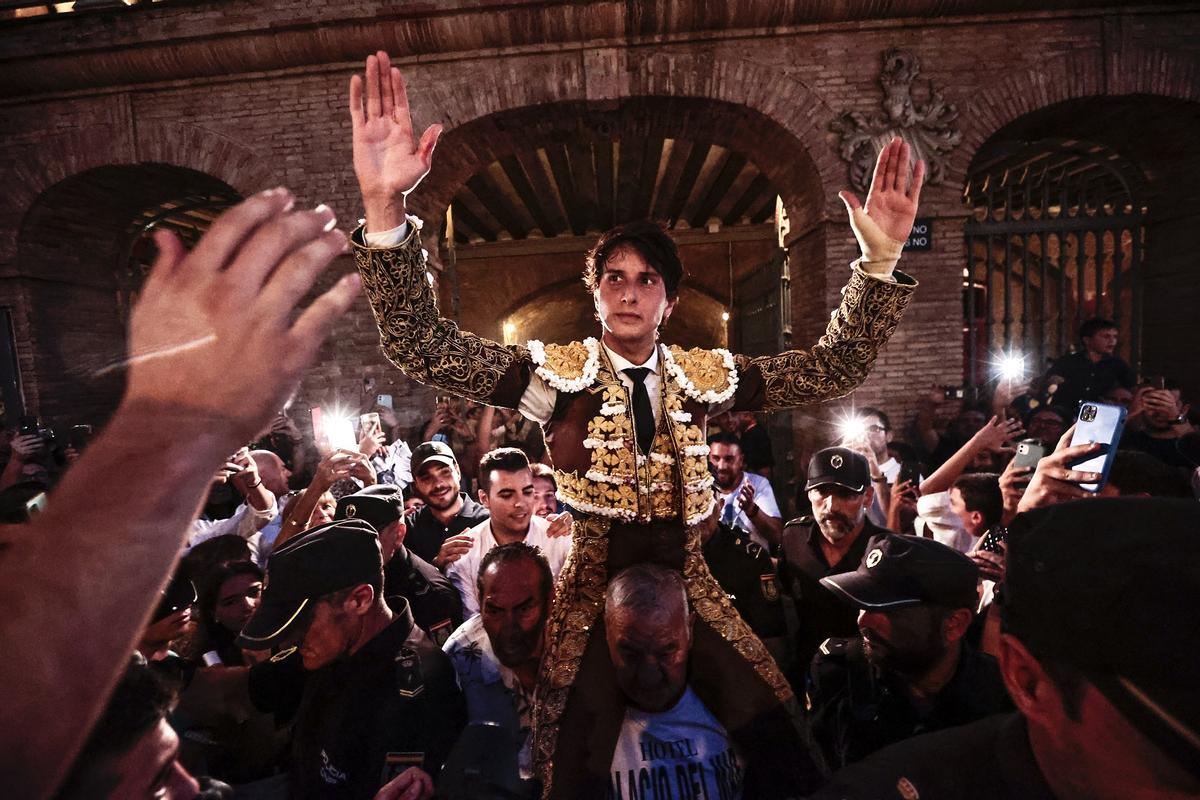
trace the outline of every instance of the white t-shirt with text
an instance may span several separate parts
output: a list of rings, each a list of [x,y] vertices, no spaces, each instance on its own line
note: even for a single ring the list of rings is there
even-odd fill
[[[657,800],[691,800],[695,798],[710,798],[714,800],[742,800],[745,769],[744,762],[726,731],[689,686],[678,703],[667,711],[653,713],[631,708],[627,710],[611,765],[608,797],[617,800],[636,800],[653,797]]]

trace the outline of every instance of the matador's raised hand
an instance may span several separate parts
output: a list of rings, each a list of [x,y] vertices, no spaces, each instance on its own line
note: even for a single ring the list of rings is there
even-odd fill
[[[429,125],[418,140],[414,139],[412,121],[405,83],[398,69],[391,66],[387,54],[381,51],[366,59],[365,76],[354,75],[350,80],[349,104],[353,127],[353,164],[364,202],[368,232],[390,230],[404,222],[404,196],[415,188],[431,168],[433,150],[442,131],[441,124]]]
[[[850,215],[852,228],[863,252],[863,270],[880,274],[890,274],[910,233],[915,218],[925,173],[925,162],[917,160],[910,182],[908,172],[910,146],[896,136],[879,154],[865,208],[851,191],[845,190],[838,192]]]

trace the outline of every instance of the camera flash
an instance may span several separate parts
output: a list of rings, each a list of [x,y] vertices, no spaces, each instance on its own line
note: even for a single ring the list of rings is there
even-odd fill
[[[996,368],[997,373],[1000,378],[1007,381],[1018,381],[1024,378],[1025,374],[1025,360],[1023,356],[1014,354],[1010,354],[1002,357],[999,361]]]

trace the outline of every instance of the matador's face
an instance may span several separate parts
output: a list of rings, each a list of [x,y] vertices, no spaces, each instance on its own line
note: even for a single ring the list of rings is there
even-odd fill
[[[594,299],[605,336],[632,345],[655,342],[659,326],[666,321],[675,305],[675,299],[668,299],[665,283],[661,274],[650,265],[637,251],[630,247],[622,247],[612,254],[605,264],[594,294]]]

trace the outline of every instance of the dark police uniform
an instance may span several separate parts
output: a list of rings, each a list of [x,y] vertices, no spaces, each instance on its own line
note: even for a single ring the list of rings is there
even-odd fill
[[[822,535],[814,518],[806,516],[787,522],[782,535],[782,557],[779,563],[779,574],[782,590],[795,601],[798,625],[795,636],[797,664],[802,671],[806,670],[821,642],[830,637],[851,637],[858,633],[857,619],[858,611],[844,603],[820,583],[821,578],[855,570],[863,558],[868,542],[873,536],[886,531],[864,518],[863,528],[837,564],[829,565],[820,545]]]
[[[739,527],[718,523],[716,531],[703,546],[702,553],[714,577],[722,588],[730,597],[734,607],[754,632],[762,639],[782,637],[786,634],[786,625],[775,564],[765,549],[751,539],[748,533]]]
[[[407,605],[417,624],[434,638],[435,642],[441,647],[462,621],[462,605],[459,593],[446,577],[431,564],[417,556],[402,544],[398,544],[391,558],[384,566],[384,594],[391,607],[398,612]],[[338,499],[335,520],[361,519],[380,532],[403,519],[403,494],[401,488],[392,484],[377,484]]]
[[[415,555],[401,544],[385,567],[385,597],[393,610],[399,610],[406,600],[417,624],[428,633],[438,646],[444,645],[450,635],[463,621],[461,596],[447,577],[431,564]]]
[[[953,677],[937,695],[918,705],[913,700],[900,676],[872,665],[865,656],[861,637],[826,640],[813,661],[808,691],[810,729],[815,741],[821,748],[831,769],[839,769],[889,745],[917,735],[967,723],[1013,709],[995,659],[962,643],[960,659]]]
[[[471,499],[466,493],[459,492],[463,503],[459,513],[444,525],[434,517],[432,510],[428,505],[406,518],[407,532],[404,543],[406,547],[424,561],[432,563],[446,539],[462,532],[488,519],[490,515],[485,507]]]
[[[465,706],[448,658],[414,622],[407,610],[353,655],[311,673],[304,670],[299,653],[257,665],[249,671],[250,700],[260,711],[274,713],[280,722],[294,719],[291,791],[292,798],[348,798],[370,800],[382,785],[413,765],[436,777],[466,721]]]
[[[1012,800],[1056,800],[1037,764],[1029,745],[1024,718],[1018,713],[991,716],[971,724],[916,737],[884,749],[865,761],[838,772],[811,800]]]
[[[1194,777],[1200,777],[1200,699],[1192,672],[1180,667],[1200,658],[1200,575],[1194,567],[1200,559],[1200,508],[1194,501],[1139,498],[1104,498],[1052,505],[1018,515],[1008,527],[1005,590],[1000,601],[1004,630],[1040,660],[1051,660],[1075,670],[1141,735],[1138,747],[1032,752],[1025,719],[1017,713],[989,717],[974,723],[910,739],[887,748],[836,774],[814,798],[819,800],[884,799],[1055,800],[1039,764],[1057,772],[1068,758],[1076,782],[1098,781],[1122,758],[1131,758],[1153,780],[1163,759],[1170,759]],[[1084,784],[1075,790],[1082,795],[1095,788]],[[1099,764],[1110,752],[1115,764]],[[1101,741],[1112,733],[1096,731]]]

